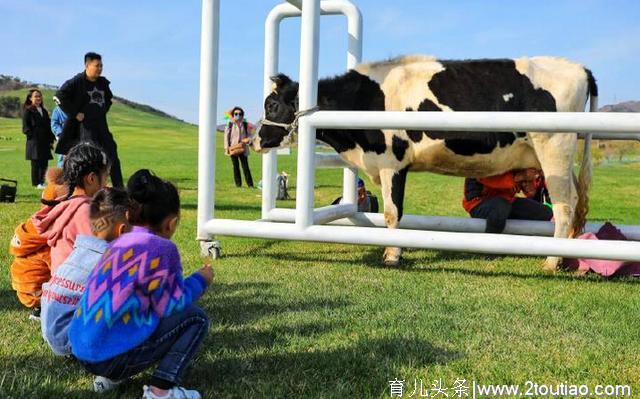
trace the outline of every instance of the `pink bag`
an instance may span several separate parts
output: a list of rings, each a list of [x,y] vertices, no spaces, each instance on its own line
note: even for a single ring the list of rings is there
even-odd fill
[[[563,259],[563,265],[567,268],[573,270],[578,270],[585,273],[591,271],[606,277],[619,276],[629,276],[640,277],[640,262],[630,262],[613,260],[591,259],[579,258],[581,259]],[[585,233],[576,239],[599,240],[617,240],[626,241],[627,239],[617,228],[607,221],[596,233]]]

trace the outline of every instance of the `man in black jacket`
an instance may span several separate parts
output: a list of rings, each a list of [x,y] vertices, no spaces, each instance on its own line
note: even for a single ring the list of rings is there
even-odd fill
[[[101,76],[103,67],[101,56],[93,51],[84,55],[85,70],[65,82],[57,92],[56,97],[60,107],[66,114],[71,121],[65,125],[56,152],[64,154],[76,143],[89,141],[99,146],[105,151],[111,162],[111,179],[113,187],[123,187],[123,182],[119,158],[117,152],[117,145],[108,127],[107,120],[107,114],[112,104],[112,93],[109,87],[110,81]]]

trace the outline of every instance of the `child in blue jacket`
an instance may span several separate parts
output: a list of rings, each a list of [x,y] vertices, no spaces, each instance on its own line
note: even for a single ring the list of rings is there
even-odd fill
[[[41,301],[41,326],[43,336],[56,355],[65,356],[71,355],[71,348],[68,336],[69,326],[78,303],[84,291],[88,276],[102,257],[109,243],[131,228],[127,220],[130,204],[128,193],[122,189],[104,188],[95,194],[91,202],[89,213],[93,236],[83,235],[77,235],[73,250],[67,258],[56,270],[48,283],[44,283]],[[109,388],[114,385],[100,379],[94,382],[94,389]]]
[[[57,105],[52,112],[51,119],[51,128],[58,141],[63,131],[67,116],[62,109]],[[57,158],[57,167],[63,167],[64,155],[56,154]],[[54,101],[58,102],[56,97],[54,97]]]

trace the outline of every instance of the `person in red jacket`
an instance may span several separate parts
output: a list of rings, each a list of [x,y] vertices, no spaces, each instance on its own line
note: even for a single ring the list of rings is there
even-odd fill
[[[542,171],[534,169],[524,169],[511,171],[503,174],[484,178],[466,178],[464,186],[464,196],[462,204],[471,217],[486,219],[486,233],[500,233],[504,230],[507,219],[539,220],[548,221],[552,219],[553,215],[551,207],[544,203],[551,203],[544,182]],[[515,196],[522,191],[523,197]]]

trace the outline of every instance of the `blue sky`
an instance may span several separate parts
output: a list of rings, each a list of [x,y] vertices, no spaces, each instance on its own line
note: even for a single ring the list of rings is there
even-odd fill
[[[461,1],[409,0],[356,0],[364,18],[364,41],[363,58],[370,61],[411,53],[431,54],[441,58],[471,58],[516,57],[526,55],[560,55],[582,63],[593,71],[599,83],[601,105],[628,100],[640,100],[640,0],[469,0]],[[14,75],[30,81],[60,85],[66,79],[83,69],[82,56],[87,50],[102,53],[105,66],[104,75],[111,79],[114,94],[136,101],[152,105],[191,122],[197,122],[199,64],[200,2],[192,0],[153,0],[82,2],[67,0],[0,0],[0,73]],[[256,120],[261,115],[264,26],[265,17],[277,0],[221,0],[221,32],[218,117],[222,119],[223,111],[237,104],[244,107],[250,120]],[[346,63],[346,21],[342,16],[322,17],[321,30],[320,77],[344,72]],[[299,20],[289,19],[282,23],[280,70],[295,78],[298,74]]]

